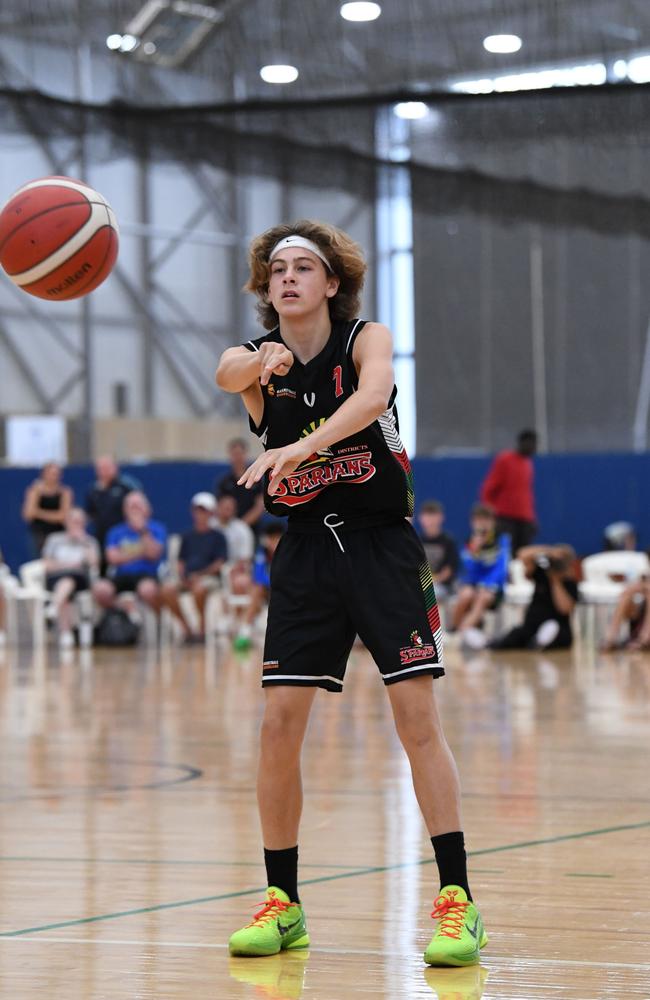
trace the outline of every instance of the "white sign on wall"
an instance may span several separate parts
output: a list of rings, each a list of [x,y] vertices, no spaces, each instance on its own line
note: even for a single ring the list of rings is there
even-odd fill
[[[42,416],[21,416],[7,416],[5,427],[6,445],[6,459],[9,464],[27,466],[42,465],[50,460],[63,464],[67,461],[66,423],[63,417],[54,415]]]

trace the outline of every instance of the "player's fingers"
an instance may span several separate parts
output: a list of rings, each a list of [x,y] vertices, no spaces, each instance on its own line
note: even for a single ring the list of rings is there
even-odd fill
[[[275,493],[282,479],[285,477],[281,469],[275,467],[272,475],[269,482],[268,491],[271,496],[275,495]]]
[[[273,373],[273,366],[271,363],[267,363],[262,370],[261,378],[260,380],[262,385],[268,384],[270,378]]]
[[[261,459],[266,456],[261,456],[250,466],[249,466],[238,482],[238,485],[245,486],[246,488],[250,488],[257,481],[255,477],[258,465]]]
[[[297,462],[293,459],[285,461],[277,461],[273,468],[269,484],[269,493],[273,496],[281,480],[292,474],[297,466]]]
[[[256,464],[257,466],[252,477],[251,485],[260,481],[268,470],[274,465],[275,457],[269,453],[266,453]]]

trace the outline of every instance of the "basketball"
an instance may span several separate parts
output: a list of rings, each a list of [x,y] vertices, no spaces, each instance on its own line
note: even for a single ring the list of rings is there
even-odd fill
[[[84,296],[99,286],[109,275],[117,259],[119,237],[116,218],[110,206],[98,192],[82,182],[68,177],[51,176],[29,182],[14,193],[0,213],[0,263],[12,282],[28,294],[51,301],[64,301]]]

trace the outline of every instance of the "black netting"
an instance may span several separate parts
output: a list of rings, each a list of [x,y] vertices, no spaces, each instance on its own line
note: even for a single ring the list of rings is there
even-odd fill
[[[284,185],[351,195],[372,208],[380,173],[392,167],[410,172],[415,266],[419,450],[424,453],[443,447],[494,447],[510,440],[513,427],[534,423],[545,411],[549,446],[556,449],[630,448],[650,303],[645,277],[650,260],[650,179],[644,167],[650,136],[648,87],[608,86],[578,90],[471,97],[427,94],[428,118],[400,128],[387,146],[397,93],[385,98],[179,107],[140,107],[121,102],[99,107],[23,92],[0,93],[0,131],[6,148],[28,139],[55,154],[63,172],[74,148],[83,145],[86,164],[106,164],[121,156],[190,166],[209,164],[238,179],[273,178]],[[410,160],[395,166],[389,156],[401,159],[410,148]]]

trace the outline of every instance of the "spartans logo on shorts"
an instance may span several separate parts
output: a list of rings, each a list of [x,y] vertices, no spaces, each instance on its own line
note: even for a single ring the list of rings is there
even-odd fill
[[[435,647],[431,644],[425,644],[417,630],[413,630],[410,635],[410,639],[411,645],[400,649],[400,660],[403,665],[409,665],[415,662],[432,659],[435,655]]]

